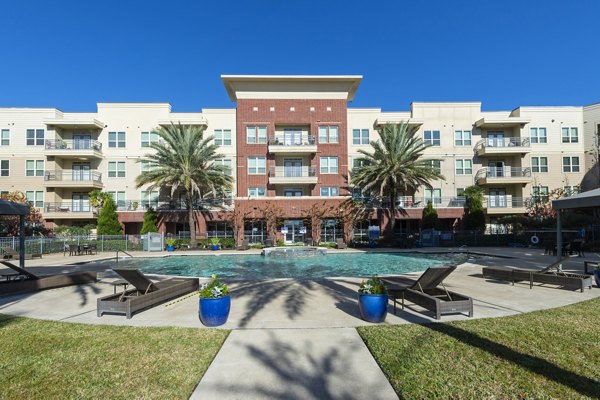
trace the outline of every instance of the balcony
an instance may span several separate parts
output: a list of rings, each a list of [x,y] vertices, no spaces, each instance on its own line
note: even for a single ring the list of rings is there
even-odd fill
[[[526,184],[532,182],[531,172],[531,168],[515,167],[487,167],[479,170],[476,175],[475,179],[476,185],[487,185],[510,184]]]
[[[488,215],[509,214],[523,214],[527,212],[527,208],[531,205],[532,198],[514,197],[511,195],[505,195],[503,196],[485,196],[484,206],[486,209]]]
[[[78,188],[103,188],[102,178],[102,174],[93,170],[60,170],[58,171],[45,171],[44,179],[46,187]]]
[[[530,143],[530,137],[507,137],[505,138],[485,138],[478,141],[475,146],[475,151],[478,156],[507,155],[524,154],[531,152]]]
[[[84,159],[86,160],[94,158],[102,158],[102,145],[99,141],[88,139],[76,139],[72,140],[54,139],[45,140],[45,147],[44,154],[47,156],[52,156],[64,158],[79,159]]]
[[[282,166],[278,167],[271,167],[269,170],[269,184],[316,184],[317,180],[316,167],[303,166],[301,167],[289,167]]]
[[[187,210],[185,202],[173,200],[167,201],[145,200],[141,201],[133,200],[120,200],[116,202],[118,212],[133,212],[138,211],[145,212],[150,207],[157,211],[182,211]],[[193,209],[200,211],[210,210],[229,209],[233,207],[234,201],[233,197],[226,197],[224,198],[219,198],[198,200],[193,203]]]
[[[406,209],[423,208],[427,206],[427,203],[431,201],[435,208],[464,208],[466,203],[465,197],[438,197],[428,198],[422,197],[418,198],[409,196],[402,196],[397,199],[396,207]],[[373,209],[379,208],[388,209],[390,204],[389,200],[383,200],[370,198],[354,197],[353,200],[361,202],[365,205],[366,208]]]
[[[44,203],[43,213],[44,219],[88,219],[97,218],[97,211],[90,205],[89,201],[66,201],[62,202]]]
[[[292,136],[277,135],[275,136],[269,137],[268,146],[269,153],[288,154],[307,154],[316,153],[317,151],[316,137],[308,135]]]

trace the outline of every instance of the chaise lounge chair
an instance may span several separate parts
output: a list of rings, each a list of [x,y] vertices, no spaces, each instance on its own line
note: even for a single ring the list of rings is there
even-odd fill
[[[15,260],[19,259],[20,256],[18,252],[11,247],[3,247],[2,250],[4,255],[4,259]],[[42,254],[40,253],[26,253],[24,259],[29,260],[27,259],[38,258],[42,258]]]
[[[339,249],[346,249],[347,247],[347,246],[343,239],[339,238],[336,241],[336,248]]]
[[[447,290],[443,284],[444,279],[456,269],[456,265],[451,267],[429,268],[416,280],[400,277],[390,277],[382,278],[382,281],[387,285],[388,293],[394,302],[394,315],[396,312],[396,307],[397,299],[401,297],[402,305],[404,309],[404,301],[407,300],[435,313],[435,318],[440,319],[442,315],[457,313],[467,313],[470,318],[473,314],[473,303],[472,298],[453,292]]]
[[[159,282],[154,282],[149,279],[138,269],[112,269],[135,288],[124,292],[102,297],[97,299],[97,316],[100,317],[105,313],[111,313],[125,315],[129,320],[135,312],[150,308],[164,302],[192,292],[199,289],[199,278],[174,278]]]
[[[515,282],[529,282],[530,290],[535,283],[556,285],[562,288],[572,290],[580,290],[582,293],[586,287],[591,289],[592,285],[592,275],[570,273],[562,271],[561,263],[569,258],[567,257],[540,270],[534,270],[519,268],[497,267],[483,267],[482,272],[484,279],[489,279],[505,281],[509,281],[514,285]]]
[[[10,276],[7,276],[7,281],[0,282],[0,295],[10,294],[22,292],[29,292],[63,287],[72,285],[85,284],[97,281],[97,272],[76,272],[65,274],[43,276],[39,276],[17,266],[8,261],[0,261],[1,264],[17,272],[17,276],[11,276],[14,280],[8,280]]]
[[[241,241],[240,246],[239,244],[236,248],[236,250],[249,250],[249,245],[248,243],[245,239]]]

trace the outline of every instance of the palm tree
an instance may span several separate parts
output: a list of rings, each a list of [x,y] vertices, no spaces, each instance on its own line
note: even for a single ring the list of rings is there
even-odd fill
[[[397,194],[410,190],[414,191],[422,186],[431,189],[430,180],[444,179],[440,172],[433,167],[430,159],[422,159],[423,152],[428,146],[416,133],[419,127],[403,122],[399,124],[387,124],[379,130],[380,141],[371,141],[371,151],[358,150],[364,156],[359,159],[361,165],[353,168],[351,172],[350,184],[355,187],[360,188],[362,192],[381,199],[389,198],[391,223],[389,234],[393,235],[395,222]]]
[[[223,155],[217,153],[218,148],[212,141],[212,137],[204,135],[204,128],[190,125],[172,124],[154,131],[161,140],[150,145],[156,152],[152,154],[147,154],[137,162],[149,162],[152,167],[140,174],[136,179],[137,188],[147,184],[151,184],[148,190],[164,187],[170,188],[172,196],[178,191],[185,196],[192,247],[197,245],[193,203],[194,199],[221,195],[231,189],[233,180],[225,166],[213,163]]]

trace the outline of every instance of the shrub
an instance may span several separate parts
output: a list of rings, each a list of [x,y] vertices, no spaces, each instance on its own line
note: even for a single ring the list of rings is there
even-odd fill
[[[157,223],[157,215],[155,211],[152,207],[149,207],[147,211],[146,212],[145,211],[143,224],[141,229],[140,234],[145,234],[149,232],[158,232]]]
[[[116,210],[116,206],[110,195],[104,199],[103,206],[98,217],[97,224],[98,222],[97,235],[122,235],[122,229],[120,224],[118,220],[118,216]]]
[[[232,238],[221,238],[220,241],[222,248],[235,248],[235,240]]]

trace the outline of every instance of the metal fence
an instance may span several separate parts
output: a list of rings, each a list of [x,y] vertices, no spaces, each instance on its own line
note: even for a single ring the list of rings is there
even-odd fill
[[[25,253],[39,253],[43,254],[60,253],[69,252],[68,247],[70,244],[85,245],[95,244],[98,252],[113,252],[117,250],[124,251],[134,251],[143,249],[142,235],[102,235],[98,236],[92,235],[87,236],[55,237],[27,237],[25,240]],[[20,249],[18,237],[2,237],[0,240],[0,248],[4,254],[3,248],[7,247],[19,251]]]

